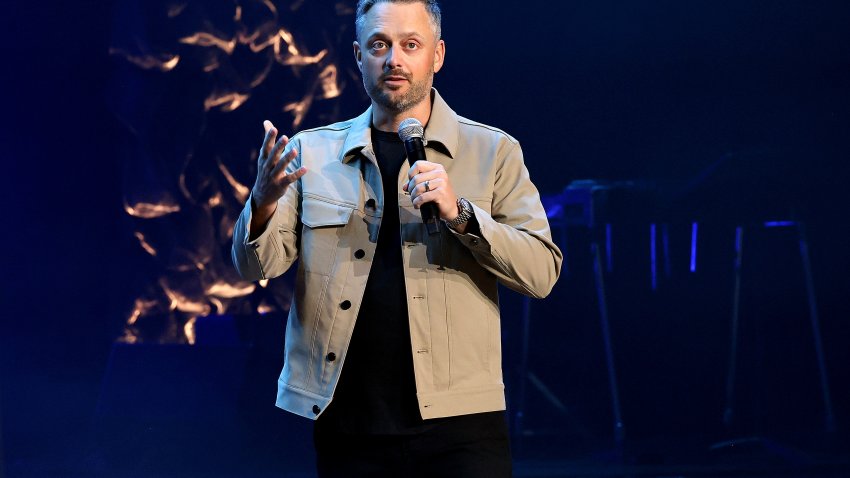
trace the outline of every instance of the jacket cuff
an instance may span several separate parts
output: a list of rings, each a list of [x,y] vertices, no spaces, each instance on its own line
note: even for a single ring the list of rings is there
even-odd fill
[[[245,229],[242,243],[247,246],[255,249],[265,244],[269,239],[270,232],[273,228],[272,226],[276,221],[280,208],[277,207],[264,226],[263,232],[253,240],[249,240],[251,235],[250,226],[252,219],[252,212],[253,192],[249,196],[244,209],[243,214],[246,220],[245,223]]]
[[[444,226],[450,233],[466,247],[471,250],[484,252],[490,250],[490,245],[483,233],[484,228],[480,219],[491,220],[493,219],[483,210],[470,201],[474,212],[469,224],[467,231],[473,229],[475,232],[469,232],[461,233],[448,226]],[[474,228],[470,228],[473,221],[475,226]]]
[[[239,238],[238,243],[243,252],[243,261],[237,261],[237,267],[244,278],[251,280],[267,279],[268,277],[262,265],[276,259],[278,254],[274,244],[274,237],[272,233],[275,224],[279,222],[279,206],[265,225],[262,233],[253,240],[249,240],[251,235],[252,205],[252,193],[246,202],[234,232],[235,237]]]

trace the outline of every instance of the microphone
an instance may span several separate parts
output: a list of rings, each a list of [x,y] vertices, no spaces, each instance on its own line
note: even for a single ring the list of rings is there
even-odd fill
[[[416,118],[408,118],[401,122],[398,129],[398,134],[404,143],[408,159],[409,165],[421,160],[426,160],[425,150],[424,129],[421,123]],[[441,232],[438,224],[439,216],[437,205],[432,202],[422,203],[420,208],[422,219],[426,226],[428,233],[432,235]]]

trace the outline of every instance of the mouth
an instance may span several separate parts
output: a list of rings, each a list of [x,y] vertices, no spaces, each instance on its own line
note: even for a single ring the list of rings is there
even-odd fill
[[[382,80],[385,84],[389,86],[400,86],[409,81],[407,77],[402,75],[387,75],[382,78]]]

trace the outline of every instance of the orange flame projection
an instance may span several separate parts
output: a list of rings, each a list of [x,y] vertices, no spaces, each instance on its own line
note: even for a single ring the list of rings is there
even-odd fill
[[[300,65],[306,65],[319,63],[327,54],[327,50],[321,50],[318,54],[311,56],[302,55],[294,41],[292,33],[282,28],[281,28],[273,43],[275,55],[278,60],[281,64],[293,66]],[[286,46],[286,54],[284,54],[281,40]]]
[[[138,318],[155,308],[159,303],[155,300],[146,300],[138,297],[135,301],[133,309],[128,320],[129,325],[135,324]]]
[[[335,65],[328,65],[319,76],[319,80],[322,90],[321,99],[329,99],[338,97],[341,93],[337,79],[337,69]]]
[[[298,129],[311,106],[313,101],[313,96],[309,93],[300,101],[291,103],[284,106],[283,111],[293,113],[294,117],[293,122],[293,128]]]
[[[179,42],[185,44],[203,46],[207,47],[212,46],[219,48],[226,54],[231,55],[236,47],[236,41],[233,39],[220,38],[211,33],[205,32],[199,32],[190,36],[179,39]]]
[[[195,326],[198,317],[192,317],[184,324],[183,331],[187,341],[189,345],[194,345],[196,341]]]
[[[240,203],[244,203],[247,199],[250,193],[250,189],[246,186],[238,182],[232,175],[226,166],[220,161],[218,161],[218,166],[228,183],[233,189],[235,197]],[[252,154],[253,157],[256,154]]]
[[[207,295],[222,298],[235,298],[245,296],[250,294],[255,290],[256,286],[250,283],[233,284],[220,280],[209,286],[206,290]]]
[[[180,206],[176,204],[170,204],[165,202],[161,203],[153,203],[139,202],[131,206],[125,202],[124,208],[127,213],[132,216],[147,219],[155,218],[180,211]]]
[[[162,148],[153,153],[142,134],[146,130],[124,120],[132,134],[137,135],[142,157],[148,155],[162,162],[149,169],[132,169],[157,178],[156,187],[146,190],[137,183],[143,178],[133,176],[130,183],[143,194],[129,194],[124,203],[124,211],[135,219],[137,244],[162,268],[161,273],[135,301],[127,316],[125,333],[118,340],[129,344],[146,341],[196,343],[196,320],[206,315],[239,311],[265,314],[286,309],[292,291],[274,296],[276,289],[267,279],[255,284],[240,280],[230,264],[229,247],[235,219],[250,194],[250,188],[232,172],[256,163],[257,146],[237,154],[212,151],[200,154],[203,128],[194,140],[195,146],[174,158],[162,157]],[[239,0],[200,8],[192,2],[176,0],[158,13],[161,17],[142,27],[171,32],[156,38],[172,38],[171,43],[142,45],[140,38],[150,38],[152,34],[126,35],[127,41],[109,49],[109,53],[142,70],[164,75],[160,84],[183,91],[196,90],[200,95],[176,95],[179,101],[189,96],[199,104],[191,106],[206,112],[206,116],[232,113],[246,105],[269,78],[291,78],[290,83],[279,85],[287,97],[263,108],[267,111],[281,110],[291,114],[292,128],[297,130],[318,107],[317,102],[340,98],[344,89],[331,48],[310,48],[304,38],[316,29],[308,26],[301,36],[296,29],[282,27],[279,15],[295,15],[308,8],[329,8],[329,17],[322,23],[325,28],[335,16],[349,30],[353,25],[353,0],[320,7],[297,0]],[[177,85],[175,72],[190,72],[194,82],[203,77],[203,84]],[[159,333],[152,338],[142,331],[148,318],[159,324]],[[206,8],[230,9],[229,14],[206,17]],[[341,30],[312,36],[322,39],[340,37]],[[187,127],[204,127],[205,121],[187,121]],[[169,131],[156,138],[180,135],[181,131]],[[286,22],[297,27],[299,21]]]
[[[337,80],[337,70],[335,65],[328,65],[319,75],[311,88],[301,101],[290,103],[284,106],[283,111],[290,112],[294,115],[293,124],[293,129],[298,129],[301,125],[303,120],[309,111],[315,99],[329,99],[337,97],[341,94],[341,90],[338,85]]]
[[[151,70],[152,69],[157,69],[163,72],[167,72],[173,70],[178,64],[180,60],[180,55],[170,55],[166,54],[157,56],[153,55],[135,55],[120,49],[110,48],[109,53],[116,56],[121,56],[131,63],[143,69]]]
[[[204,101],[204,108],[208,111],[216,107],[221,107],[221,110],[225,112],[230,112],[235,110],[248,100],[249,96],[245,94],[233,93],[227,93],[223,94],[214,92]]]
[[[274,312],[276,309],[275,307],[271,305],[264,301],[259,305],[258,306],[256,312],[259,314],[263,315]]]
[[[157,256],[157,251],[151,244],[147,242],[143,233],[136,231],[134,234],[139,241],[142,248],[152,256]]]

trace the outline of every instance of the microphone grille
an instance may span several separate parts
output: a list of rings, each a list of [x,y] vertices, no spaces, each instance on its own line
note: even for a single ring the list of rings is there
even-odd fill
[[[420,121],[415,118],[407,118],[400,123],[398,130],[398,134],[403,141],[407,141],[415,137],[422,138],[424,137],[424,129]]]

